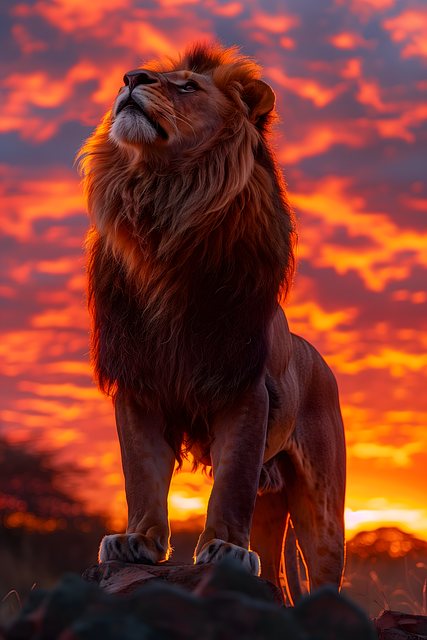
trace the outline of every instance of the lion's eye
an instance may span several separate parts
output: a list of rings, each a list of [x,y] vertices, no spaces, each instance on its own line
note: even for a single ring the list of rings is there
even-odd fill
[[[193,92],[197,90],[199,88],[197,84],[191,81],[188,81],[183,85],[179,87],[179,90],[183,92]]]

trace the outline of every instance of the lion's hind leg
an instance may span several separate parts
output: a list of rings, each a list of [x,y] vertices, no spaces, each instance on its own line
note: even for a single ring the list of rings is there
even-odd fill
[[[346,464],[344,430],[340,411],[337,387],[333,374],[315,349],[302,339],[294,337],[294,356],[300,391],[300,401],[293,434],[287,446],[287,454],[281,457],[282,470],[290,514],[308,575],[310,589],[326,584],[332,584],[340,587],[345,556],[344,537],[344,509]]]
[[[261,565],[261,577],[267,579],[274,584],[279,587],[281,586],[279,576],[283,547],[284,536],[288,518],[288,511],[285,491],[283,489],[275,493],[267,492],[257,496],[252,522],[250,538],[250,544],[252,549],[257,552],[260,557]]]
[[[290,521],[286,490],[282,479],[282,486],[272,491],[268,490],[258,493],[253,516],[250,541],[252,549],[258,553],[261,563],[261,576],[282,589],[284,580],[287,594],[292,604],[296,603],[302,595],[299,576],[295,535]],[[279,453],[273,460],[280,473],[280,458],[287,454]],[[281,575],[281,567],[284,558],[284,576]]]
[[[340,499],[338,495],[339,491],[331,490],[329,494],[325,489],[318,486],[318,482],[311,482],[297,473],[293,463],[289,457],[285,474],[290,513],[294,527],[298,547],[304,563],[309,583],[309,590],[329,583],[340,588],[345,557],[344,542],[343,506],[337,504]]]

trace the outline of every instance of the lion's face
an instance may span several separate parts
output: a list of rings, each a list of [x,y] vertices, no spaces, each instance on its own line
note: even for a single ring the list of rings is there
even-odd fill
[[[230,104],[226,97],[215,85],[211,75],[204,75],[184,70],[161,73],[150,70],[138,69],[128,72],[124,77],[125,86],[120,89],[111,113],[110,140],[121,146],[138,148],[145,147],[150,149],[161,148],[164,154],[168,149],[186,150],[207,140],[211,139],[220,128],[225,114],[230,110]]]

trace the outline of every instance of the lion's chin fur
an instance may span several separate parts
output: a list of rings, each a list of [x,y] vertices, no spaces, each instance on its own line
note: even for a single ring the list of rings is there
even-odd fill
[[[110,129],[109,136],[109,140],[115,145],[127,147],[129,144],[135,147],[139,147],[143,144],[151,144],[155,142],[158,135],[156,131],[150,123],[142,116],[136,112],[121,112],[114,121]]]
[[[123,134],[124,123],[117,119],[112,126],[109,113],[81,152],[89,215],[93,223],[87,238],[88,274],[88,299],[92,320],[92,360],[99,389],[114,398],[118,392],[129,394],[145,409],[164,415],[165,436],[181,463],[183,448],[199,442],[201,450],[209,444],[209,425],[265,374],[269,351],[269,328],[280,297],[286,295],[293,275],[294,218],[287,203],[284,184],[267,141],[272,114],[260,119],[255,128],[248,120],[236,87],[259,77],[259,68],[232,50],[196,47],[175,64],[179,69],[205,68],[227,96],[228,121],[213,139],[195,146],[164,166],[154,167],[156,152],[133,163],[119,140],[131,140],[132,126]]]

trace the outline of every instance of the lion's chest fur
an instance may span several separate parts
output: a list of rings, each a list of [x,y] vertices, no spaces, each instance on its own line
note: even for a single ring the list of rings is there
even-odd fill
[[[129,280],[120,262],[110,257],[107,265],[99,238],[97,256],[93,263],[98,282],[94,295],[99,337],[97,367],[102,378],[137,397],[141,403],[151,406],[168,407],[171,412],[185,412],[191,420],[203,406],[205,415],[222,410],[234,397],[248,388],[263,372],[268,352],[267,332],[272,310],[271,300],[260,300],[250,273],[244,279],[243,266],[234,264],[232,269],[224,263],[218,271],[203,271],[203,260],[174,271],[166,271],[163,281],[155,281],[155,287],[163,290],[159,304],[163,306],[161,314],[150,298],[152,284],[148,281],[137,284]]]

